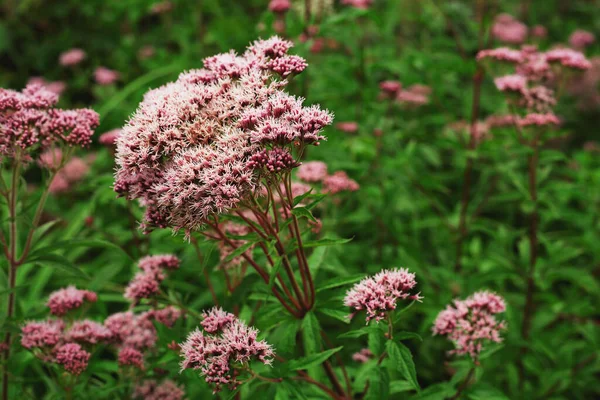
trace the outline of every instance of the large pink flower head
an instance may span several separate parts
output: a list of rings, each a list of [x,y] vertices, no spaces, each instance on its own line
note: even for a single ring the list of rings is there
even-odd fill
[[[145,224],[147,228],[167,226],[189,232],[201,228],[206,220],[214,215],[228,212],[256,193],[261,178],[280,174],[283,170],[296,167],[298,163],[291,163],[287,155],[307,145],[316,145],[325,138],[321,133],[322,128],[332,122],[332,115],[316,106],[303,107],[303,101],[282,91],[288,81],[284,77],[301,72],[305,65],[299,57],[286,55],[292,43],[276,37],[266,40],[255,41],[242,55],[230,52],[204,59],[204,68],[183,73],[177,81],[148,92],[136,112],[126,125],[117,141],[117,170],[114,190],[130,199],[140,199],[146,208]]]
[[[502,42],[512,44],[520,44],[524,42],[527,37],[528,31],[527,26],[510,15],[508,14],[499,14],[495,19],[491,29],[492,36]]]
[[[81,307],[86,302],[97,302],[97,297],[96,293],[90,291],[77,289],[74,285],[54,292],[49,296],[47,304],[52,315],[63,316],[72,310]]]
[[[19,151],[28,151],[41,146],[42,151],[50,147],[55,142],[63,142],[69,145],[87,146],[91,141],[90,139],[99,122],[98,114],[89,109],[71,110],[62,110],[53,108],[58,100],[58,96],[42,86],[35,84],[29,84],[21,92],[0,88],[0,147],[0,159],[6,156],[12,156]]]
[[[327,166],[324,162],[320,161],[309,161],[311,162],[302,163],[298,169],[297,174],[298,179],[308,183],[322,182],[328,175],[328,170]]]
[[[404,268],[390,270],[383,270],[373,276],[364,279],[347,292],[344,301],[344,305],[355,309],[355,312],[351,314],[351,318],[359,311],[365,310],[367,314],[366,319],[367,324],[372,319],[379,321],[385,318],[388,312],[395,310],[397,305],[398,300],[410,299],[417,301],[423,300],[419,293],[415,294],[410,293],[416,285],[415,274],[409,272]]]
[[[558,63],[565,67],[572,69],[579,70],[585,70],[591,68],[591,62],[587,59],[583,53],[570,49],[555,49],[549,51],[545,53],[547,61],[552,64],[553,63]]]
[[[78,64],[82,62],[86,57],[86,52],[79,48],[73,48],[60,54],[59,61],[60,65],[65,66],[73,66]]]
[[[205,319],[202,323],[204,331],[197,329],[189,334],[185,342],[180,345],[183,359],[181,363],[182,370],[190,368],[195,370],[199,370],[207,382],[213,384],[217,393],[224,384],[234,389],[239,383],[234,372],[235,368],[248,363],[252,360],[257,360],[270,366],[274,355],[272,347],[264,341],[257,340],[258,330],[248,326],[231,314],[217,308],[213,308],[203,315]]]
[[[55,346],[61,341],[64,327],[64,323],[60,320],[48,320],[46,321],[37,321],[29,322],[21,328],[21,345],[27,349],[38,348],[50,348]]]
[[[79,344],[73,343],[68,343],[55,348],[54,354],[56,363],[63,366],[66,371],[74,375],[79,375],[87,368],[89,359],[91,354],[83,349]]]
[[[569,40],[569,44],[573,47],[579,49],[583,49],[588,46],[595,42],[595,36],[593,33],[583,30],[576,30],[570,35]]]
[[[149,400],[181,400],[185,395],[184,389],[171,380],[167,379],[159,383],[154,380],[146,380],[136,386],[134,390],[133,397],[134,399]]]
[[[507,325],[502,321],[497,321],[494,315],[505,311],[506,307],[503,298],[494,293],[483,291],[476,293],[464,300],[456,300],[444,310],[439,313],[432,329],[435,335],[444,335],[455,344],[456,348],[449,353],[461,355],[468,354],[476,360],[486,341],[501,342],[500,332]]]

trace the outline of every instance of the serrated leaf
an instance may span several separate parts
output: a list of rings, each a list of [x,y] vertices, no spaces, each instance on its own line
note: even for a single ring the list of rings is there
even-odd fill
[[[415,364],[409,349],[401,343],[398,344],[392,340],[388,340],[386,343],[386,350],[391,362],[406,380],[418,391],[420,387],[417,380]]]
[[[371,330],[369,327],[363,327],[363,328],[356,330],[354,330],[338,335],[338,338],[356,338],[364,336],[369,334]]]
[[[344,347],[342,346],[336,348],[327,350],[319,353],[310,355],[299,359],[288,361],[288,368],[293,371],[298,370],[303,370],[311,367],[316,366],[321,364],[334,354],[340,351]]]
[[[309,210],[305,207],[294,207],[291,211],[293,212],[291,213],[297,217],[304,217],[314,222],[317,222],[316,218],[312,215],[311,211]]]
[[[223,262],[225,264],[229,263],[230,262],[235,258],[242,255],[243,254],[255,244],[254,242],[248,242],[239,247],[227,256]]]

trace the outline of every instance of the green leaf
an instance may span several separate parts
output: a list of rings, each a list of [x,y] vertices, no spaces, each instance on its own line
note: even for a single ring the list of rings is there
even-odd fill
[[[67,272],[86,280],[90,279],[89,275],[88,275],[83,271],[72,264],[68,259],[63,256],[55,254],[41,254],[27,261],[27,263],[31,263],[38,264],[42,266],[47,266],[60,269]]]
[[[354,330],[338,335],[338,338],[356,338],[361,337],[370,333],[372,329],[368,327],[364,327],[357,330]]]
[[[384,333],[378,325],[373,325],[375,326],[370,327],[368,334],[368,344],[369,348],[374,354],[378,356],[383,353],[384,349]]]
[[[369,377],[369,389],[364,398],[366,400],[372,400],[389,399],[390,381],[389,375],[386,369],[380,368],[375,368],[370,370]]]
[[[398,344],[392,340],[388,340],[386,343],[386,349],[391,362],[401,374],[412,386],[416,391],[421,390],[417,380],[415,364],[409,349],[401,343]]]
[[[321,313],[336,319],[347,324],[351,323],[349,317],[348,313],[343,311],[339,310],[324,308],[317,308],[317,311]]]
[[[70,249],[78,247],[88,247],[92,248],[97,247],[102,247],[116,250],[127,258],[131,260],[133,259],[119,246],[113,243],[104,240],[94,239],[74,239],[70,240],[60,241],[44,247],[37,249],[31,253],[30,257],[34,257],[41,254],[51,253],[59,249]]]
[[[320,326],[315,314],[311,311],[305,315],[301,325],[303,333],[304,346],[304,350],[306,354],[316,353],[321,350],[321,343]]]
[[[271,288],[275,281],[275,279],[283,263],[282,262],[282,258],[280,257],[275,257],[274,264],[270,271],[268,287]]]
[[[330,246],[334,245],[343,244],[350,242],[354,238],[346,239],[338,239],[325,238],[315,241],[311,241],[304,243],[304,247],[311,247]]]
[[[314,222],[317,222],[316,218],[312,215],[311,211],[309,210],[305,207],[294,207],[292,210],[292,214],[298,217],[304,217]]]
[[[313,189],[312,187],[309,191],[304,193],[300,195],[295,197],[293,201],[293,205],[294,207],[302,202],[302,200],[312,195]]]
[[[394,333],[394,339],[401,341],[401,340],[412,339],[416,339],[422,342],[423,341],[422,337],[418,334],[414,332],[400,331],[402,332]]]
[[[316,288],[316,292],[319,292],[328,289],[334,288],[345,285],[353,283],[359,281],[365,277],[365,274],[357,274],[346,277],[338,277],[330,279],[324,282]]]
[[[405,380],[398,380],[390,383],[390,393],[392,394],[404,392],[413,390],[413,385],[409,382]]]
[[[235,258],[242,255],[243,254],[255,244],[254,242],[248,242],[239,247],[227,256],[223,262],[225,264],[229,263],[231,261]]]
[[[321,364],[334,354],[340,351],[344,347],[342,346],[336,348],[327,350],[320,353],[314,354],[298,359],[289,361],[288,365],[289,369],[294,371],[299,370],[304,370],[313,366],[316,366]]]

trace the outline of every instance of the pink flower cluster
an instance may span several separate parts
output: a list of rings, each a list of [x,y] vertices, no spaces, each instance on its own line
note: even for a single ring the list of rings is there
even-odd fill
[[[110,85],[116,82],[120,77],[120,73],[116,71],[101,66],[96,68],[94,72],[94,77],[96,82],[100,85],[105,86]]]
[[[379,98],[384,99],[395,100],[397,103],[414,107],[428,104],[429,100],[429,96],[431,92],[431,88],[425,85],[419,84],[415,84],[403,89],[402,82],[390,80],[388,81],[384,81],[379,84],[380,90]]]
[[[87,368],[89,359],[91,354],[85,350],[77,343],[67,343],[56,348],[54,354],[56,363],[63,366],[64,369],[74,375],[79,375]]]
[[[297,177],[304,182],[313,183],[322,183],[322,192],[325,193],[336,194],[343,191],[357,191],[360,187],[356,181],[348,177],[345,171],[338,171],[329,176],[328,169],[325,163],[318,161],[312,161],[301,164],[298,170]],[[302,191],[298,191],[294,196],[300,195],[307,192],[310,188],[309,186],[305,186]]]
[[[486,341],[501,342],[500,332],[506,325],[504,321],[497,321],[494,315],[505,311],[506,307],[503,298],[494,293],[483,291],[476,293],[464,300],[456,300],[444,310],[439,313],[432,329],[434,334],[447,336],[457,347],[449,353],[461,355],[468,354],[476,360]]]
[[[81,63],[86,57],[85,51],[79,48],[73,48],[60,54],[59,61],[60,65],[67,67],[74,66]]]
[[[232,51],[204,59],[204,68],[181,74],[177,81],[148,92],[139,108],[124,128],[117,141],[117,165],[115,191],[132,199],[140,199],[146,208],[145,227],[170,227],[188,232],[202,227],[208,217],[230,211],[254,193],[262,176],[296,167],[297,163],[291,163],[286,154],[292,154],[292,149],[316,144],[325,139],[320,130],[332,122],[332,115],[316,106],[305,107],[302,100],[282,91],[288,81],[280,78],[301,72],[305,66],[304,59],[286,54],[292,43],[276,37],[266,40],[255,41],[240,57]]]
[[[47,304],[50,310],[51,314],[58,316],[63,316],[72,310],[81,307],[85,301],[90,302],[97,302],[97,297],[96,293],[90,291],[77,289],[74,285],[69,287],[53,292],[49,297]]]
[[[270,11],[276,14],[284,14],[290,9],[291,5],[290,0],[271,0],[268,7]]]
[[[335,194],[339,193],[343,191],[351,191],[351,192],[359,190],[360,186],[356,181],[348,177],[345,171],[338,171],[330,175],[329,175],[323,179],[323,186],[322,191],[325,193]]]
[[[397,301],[407,299],[418,301],[422,300],[421,294],[411,294],[412,289],[416,286],[415,274],[409,272],[406,268],[383,270],[373,276],[364,279],[347,292],[343,304],[356,310],[350,315],[351,319],[358,312],[364,310],[367,312],[366,320],[367,324],[373,319],[379,321],[385,318],[388,312],[395,310],[397,305]]]
[[[89,172],[89,166],[87,162],[78,157],[72,157],[64,163],[62,151],[57,148],[51,148],[42,153],[39,158],[38,163],[42,168],[46,168],[56,172],[54,177],[49,186],[50,193],[57,194],[67,192]]]
[[[309,161],[301,164],[297,171],[297,178],[305,182],[311,183],[322,182],[328,175],[328,169],[327,165],[323,162],[319,161]]]
[[[148,256],[143,258],[137,263],[142,272],[137,273],[133,279],[126,288],[124,296],[128,299],[136,302],[142,299],[152,297],[158,293],[160,288],[160,284],[165,278],[165,270],[173,270],[179,268],[180,261],[175,255],[157,255],[155,256]]]
[[[42,77],[32,77],[28,80],[27,85],[37,85],[41,86],[45,89],[59,96],[65,91],[67,86],[65,82],[61,81],[54,81],[50,82]]]
[[[491,29],[491,33],[493,37],[502,42],[512,44],[521,44],[526,40],[528,33],[528,29],[526,25],[519,21],[509,14],[498,14],[495,19]]]
[[[374,355],[373,354],[369,348],[363,348],[358,352],[353,354],[352,356],[352,360],[358,362],[362,363],[366,363],[372,359],[373,359]]]
[[[595,42],[595,36],[593,33],[583,30],[576,30],[570,35],[569,40],[569,44],[573,47],[577,49],[583,49],[587,47]]]
[[[167,379],[160,382],[160,383],[154,380],[145,380],[134,388],[133,399],[150,400],[181,400],[184,398],[185,394],[184,390],[172,380]]]
[[[90,142],[93,131],[98,125],[99,118],[97,113],[89,109],[71,110],[62,110],[53,108],[59,97],[54,93],[37,84],[28,84],[22,92],[0,88],[0,129],[2,133],[0,137],[0,159],[6,156],[12,156],[18,151],[29,151],[39,147],[43,150],[49,148],[54,142],[62,141],[69,145],[87,146]]]
[[[185,342],[180,345],[183,359],[181,363],[182,369],[190,369],[199,370],[207,382],[214,385],[215,392],[219,392],[222,386],[226,385],[233,389],[239,384],[236,378],[235,368],[239,365],[245,365],[254,359],[270,366],[274,355],[272,347],[264,341],[257,340],[258,330],[247,326],[233,315],[216,307],[203,314],[204,319],[202,323],[204,331],[197,329],[189,334]]]

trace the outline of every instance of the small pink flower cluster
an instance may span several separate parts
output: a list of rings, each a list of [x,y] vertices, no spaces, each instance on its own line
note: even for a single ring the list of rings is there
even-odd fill
[[[21,92],[0,88],[0,129],[2,133],[0,137],[0,160],[5,156],[11,157],[17,152],[29,152],[41,147],[42,151],[51,147],[53,143],[61,141],[71,146],[86,146],[91,143],[91,137],[99,122],[98,114],[90,109],[70,110],[62,110],[53,108],[59,97],[54,93],[37,84],[30,84]]]
[[[270,11],[276,14],[284,14],[290,9],[291,5],[290,0],[271,0],[268,7]]]
[[[362,363],[366,363],[372,359],[373,359],[374,355],[373,354],[369,348],[363,348],[358,352],[353,354],[352,356],[352,360],[358,362]]]
[[[216,307],[202,314],[204,318],[201,324],[205,331],[198,329],[189,334],[185,342],[180,345],[183,359],[181,363],[182,370],[187,369],[199,370],[207,382],[214,385],[215,393],[221,390],[222,385],[226,385],[233,389],[239,384],[236,378],[235,368],[240,365],[244,366],[253,360],[257,360],[267,365],[271,365],[274,354],[272,347],[264,341],[257,340],[258,331],[246,325],[232,314],[226,312]]]
[[[397,301],[407,299],[418,301],[422,300],[421,294],[410,294],[411,290],[416,286],[415,274],[409,272],[404,268],[389,270],[383,270],[373,276],[364,279],[347,292],[344,301],[344,305],[356,309],[350,316],[351,319],[359,311],[366,310],[367,314],[366,319],[367,325],[370,320],[374,319],[378,322],[386,317],[387,313],[396,309]]]
[[[54,177],[49,186],[49,192],[55,194],[63,193],[67,192],[89,172],[89,166],[87,162],[78,157],[71,157],[63,166],[63,154],[61,150],[57,148],[51,148],[42,153],[39,158],[38,163],[42,168],[46,168],[56,172]]]
[[[153,256],[147,256],[138,261],[138,266],[142,271],[137,273],[133,279],[126,288],[124,296],[131,301],[137,302],[142,299],[152,297],[158,293],[160,288],[160,282],[165,279],[165,270],[173,270],[179,268],[180,261],[175,255],[157,255]]]
[[[98,140],[100,144],[109,148],[114,149],[116,145],[116,142],[121,133],[121,128],[117,128],[106,132],[101,135],[100,136]]]
[[[97,297],[96,293],[90,291],[77,289],[75,286],[70,286],[59,290],[51,294],[46,305],[49,307],[51,314],[58,316],[64,316],[70,311],[81,307],[85,301],[90,302],[97,302]]]
[[[120,73],[116,71],[100,66],[95,69],[94,74],[95,81],[100,85],[105,86],[110,85],[116,82],[120,77]]]
[[[389,80],[388,81],[384,81],[379,84],[380,90],[379,99],[386,99],[395,100],[397,103],[415,107],[425,105],[429,103],[429,96],[431,93],[431,88],[428,86],[420,84],[414,84],[404,89],[401,82]]]
[[[569,40],[569,44],[574,48],[579,49],[583,49],[587,47],[595,42],[595,36],[593,33],[583,30],[576,30],[570,35]]]
[[[255,41],[241,57],[232,52],[205,58],[203,69],[182,73],[177,81],[148,92],[137,111],[124,128],[117,141],[117,165],[115,191],[131,199],[140,198],[146,207],[145,228],[170,226],[188,232],[201,228],[210,216],[229,212],[260,188],[261,179],[295,167],[297,163],[291,162],[293,150],[308,145],[317,145],[326,138],[321,134],[321,129],[332,122],[332,115],[316,106],[309,107],[303,106],[303,100],[283,92],[288,76],[301,72],[306,65],[302,58],[286,54],[293,44],[277,37],[266,40]]]
[[[506,325],[504,321],[497,321],[494,315],[505,311],[506,307],[503,298],[494,293],[484,291],[476,293],[464,300],[456,300],[444,310],[439,313],[432,329],[434,334],[447,336],[457,347],[449,353],[461,355],[468,354],[476,360],[482,349],[485,341],[501,342],[500,332]]]
[[[47,81],[42,77],[32,77],[28,80],[27,85],[37,85],[41,86],[45,89],[59,96],[65,91],[67,86],[65,82],[61,81],[53,81],[51,82]]]
[[[545,52],[541,52],[534,46],[523,46],[519,51],[506,48],[499,48],[491,50],[483,50],[476,56],[479,61],[490,59],[514,64],[516,73],[495,78],[495,83],[498,90],[511,95],[507,100],[525,111],[525,117],[513,120],[523,127],[536,126],[550,126],[557,125],[561,122],[553,113],[553,109],[556,104],[556,99],[552,87],[563,78],[563,69],[578,71],[589,69],[591,64],[582,53],[571,49],[555,49]]]
[[[346,133],[354,133],[358,131],[359,127],[357,122],[351,121],[343,121],[345,122],[340,122],[335,124],[336,129]]]
[[[355,8],[367,10],[372,4],[374,0],[341,0],[341,4],[350,6]]]
[[[184,390],[172,380],[166,379],[159,383],[155,380],[145,380],[134,388],[133,399],[150,400],[181,400],[184,398],[185,394]]]
[[[336,194],[345,191],[357,191],[360,187],[356,181],[348,177],[345,171],[339,171],[335,172],[331,175],[328,174],[328,169],[325,163],[318,161],[312,161],[301,164],[298,170],[297,177],[304,182],[313,183],[322,183],[322,192],[325,193]],[[306,190],[302,193],[298,193],[298,195],[305,193],[311,188],[306,186]]]
[[[528,33],[528,29],[526,25],[519,21],[509,14],[500,14],[495,17],[491,30],[492,36],[502,42],[512,44],[521,44],[526,40]]]
[[[60,65],[67,67],[74,66],[80,64],[86,57],[85,51],[79,48],[73,48],[60,54],[59,61]]]

